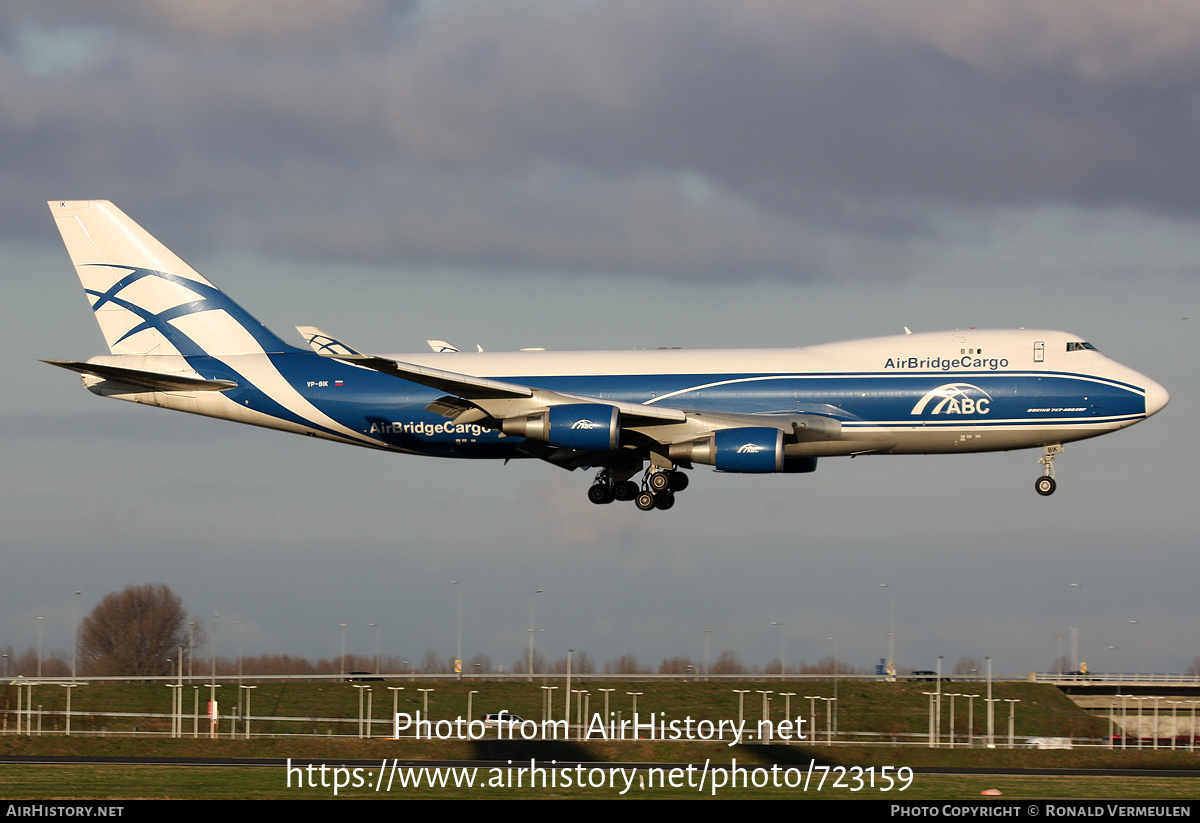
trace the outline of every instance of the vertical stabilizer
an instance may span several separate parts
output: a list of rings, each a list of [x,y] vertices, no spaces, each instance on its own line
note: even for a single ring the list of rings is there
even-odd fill
[[[49,206],[111,353],[115,355],[233,355],[288,351],[292,349],[130,218],[108,201],[49,201]]]

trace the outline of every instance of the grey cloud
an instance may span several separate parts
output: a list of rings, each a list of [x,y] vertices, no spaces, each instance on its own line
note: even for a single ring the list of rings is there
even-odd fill
[[[906,4],[903,13],[877,4],[679,3],[383,3],[258,5],[121,2],[101,6],[65,1],[11,6],[3,29],[39,33],[32,41],[10,34],[0,65],[2,166],[8,185],[2,232],[27,233],[41,224],[27,204],[58,196],[107,197],[159,231],[318,258],[550,270],[641,272],[706,277],[729,271],[801,279],[825,278],[844,247],[904,271],[920,243],[940,235],[936,215],[1045,204],[1091,209],[1123,207],[1191,215],[1200,207],[1195,102],[1200,81],[1190,7],[1154,6],[1141,17],[1105,4]],[[77,50],[57,61],[29,50],[54,48],[56,31]]]

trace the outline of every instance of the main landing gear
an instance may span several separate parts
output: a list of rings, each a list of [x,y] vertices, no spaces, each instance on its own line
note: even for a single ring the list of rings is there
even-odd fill
[[[1063,452],[1063,446],[1059,444],[1045,445],[1045,452],[1038,462],[1044,466],[1044,475],[1036,479],[1035,488],[1039,495],[1046,496],[1053,494],[1056,489],[1056,482],[1054,478],[1054,463],[1055,457]]]
[[[596,504],[605,504],[617,501],[633,500],[640,510],[647,511],[655,509],[666,510],[675,504],[675,494],[687,488],[689,479],[686,474],[678,470],[664,470],[651,467],[643,477],[641,484],[629,479],[615,480],[609,470],[602,470],[597,476],[594,483],[588,490],[589,500]]]

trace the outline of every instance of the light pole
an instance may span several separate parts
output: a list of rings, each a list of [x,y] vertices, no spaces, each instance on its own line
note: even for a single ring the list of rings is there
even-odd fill
[[[237,630],[237,662],[238,676],[237,683],[239,687],[238,696],[237,715],[241,716],[243,702],[242,675],[243,671],[242,664],[242,653],[243,621],[239,618],[236,622]],[[232,736],[236,737],[236,733]]]
[[[987,732],[987,748],[994,748],[994,702],[992,696],[992,659],[988,655],[985,659],[987,666],[987,694],[986,701],[988,705]]]
[[[188,662],[188,673],[189,683],[193,678],[194,641],[195,637],[196,621],[188,621],[189,631]]]
[[[888,634],[888,660],[885,672],[889,678],[895,678],[895,598],[894,591],[890,591],[890,584],[886,583],[880,583],[881,588],[889,589],[890,603],[890,626]]]
[[[59,685],[66,689],[66,703],[65,726],[65,735],[70,737],[71,731],[71,694],[73,689],[86,684],[70,683],[60,683]]]
[[[607,726],[610,722],[609,697],[611,692],[616,690],[613,688],[598,688],[604,695],[604,724]]]
[[[345,664],[345,658],[346,654],[345,650],[346,638],[346,630],[348,627],[348,623],[339,623],[341,637],[340,652],[340,665],[339,674],[344,676],[346,671]]]
[[[1137,635],[1134,640],[1135,646],[1135,663],[1137,666],[1137,674],[1142,674],[1144,667],[1143,651],[1142,647],[1141,638],[1140,621],[1131,619],[1127,622],[1133,627]]]
[[[245,691],[244,722],[244,729],[245,739],[250,739],[251,735],[251,719],[250,704],[251,690],[256,689],[257,685],[243,685],[239,684],[239,690]]]
[[[539,589],[534,591],[530,599],[529,643],[527,672],[528,674],[527,682],[532,682],[534,671],[534,657],[535,635],[536,631],[535,626],[535,596],[544,591]]]
[[[1015,739],[1014,735],[1015,729],[1015,704],[1021,701],[1018,699],[1013,699],[1007,698],[1003,700],[1010,703],[1010,708],[1008,724],[1008,748],[1013,749],[1015,745]]]
[[[829,637],[828,639],[833,645],[834,686],[835,685],[833,701],[834,701],[832,722],[830,731],[835,735],[837,728],[837,712],[838,708],[837,704],[839,691],[838,652],[837,639],[833,637]]]
[[[786,673],[785,639],[783,623],[778,621],[772,621],[771,625],[779,627],[780,639],[780,654],[781,668],[780,673],[782,678]]]
[[[751,690],[733,689],[733,691],[739,695],[739,724],[738,728],[744,728],[744,695]],[[636,701],[635,703],[635,711],[636,709]]]
[[[393,692],[393,706],[392,719],[393,729],[395,733],[395,739],[399,739],[398,728],[398,723],[396,719],[398,712],[398,692],[405,689],[404,687],[388,686],[387,689]],[[470,718],[470,712],[468,712],[468,721]]]
[[[705,661],[705,676],[707,679],[711,674],[710,657],[710,641],[713,630],[710,628],[703,628],[705,645],[704,647]]]
[[[973,701],[980,696],[976,694],[966,694],[962,696],[967,698],[969,702],[968,721],[968,747],[973,749],[974,743],[973,707]]]
[[[773,690],[754,690],[762,695],[762,713],[763,727],[769,729],[770,727],[767,723],[769,720],[769,695],[773,693]],[[762,740],[763,743],[770,743],[770,739]]]
[[[790,710],[790,696],[796,696],[797,693],[789,692],[780,692],[779,694],[785,698],[784,721],[791,721]],[[803,739],[802,734],[803,736],[802,728],[798,724],[794,724],[797,726],[796,733],[802,735],[797,739]]]
[[[375,630],[375,637],[376,643],[374,667],[374,672],[379,675],[380,671],[381,649],[380,626],[376,623],[370,623],[369,626]]]
[[[183,684],[179,683],[167,683],[166,686],[172,690],[172,725],[171,738],[182,738],[182,695]],[[181,668],[183,660],[179,660],[177,665]]]
[[[542,715],[543,722],[548,719],[553,720],[552,693],[559,686],[541,685],[540,688],[543,694]]]
[[[455,669],[458,681],[462,679],[462,640],[463,618],[463,608],[462,591],[458,580],[452,580],[451,583],[457,592],[457,629],[456,660]]]
[[[73,599],[73,615],[72,619],[73,627],[73,645],[72,668],[72,679],[77,679],[78,636],[78,597],[83,592],[79,591],[75,591]]]
[[[36,618],[38,629],[38,648],[36,672],[39,679],[42,677],[43,637],[43,629],[45,617],[39,614]]]
[[[370,685],[361,684],[355,684],[353,687],[359,690],[359,700],[358,732],[358,736],[361,740],[365,736],[369,737],[369,731],[364,736],[364,690],[370,691]]]
[[[635,725],[637,722],[637,697],[645,694],[641,692],[627,692],[626,694],[632,697],[632,711]],[[636,725],[635,727],[635,738],[636,736]]]
[[[564,709],[565,713],[564,717],[567,722],[567,736],[570,740],[570,696],[572,692],[571,688],[573,653],[573,649],[568,649],[564,694]]]
[[[1086,598],[1085,585],[1078,583],[1071,583],[1070,586],[1074,588],[1078,588],[1080,593],[1080,626],[1078,632],[1078,638],[1079,654],[1077,671],[1086,671],[1086,654],[1083,641],[1083,628],[1086,623]]]
[[[949,729],[949,747],[953,749],[955,746],[955,698],[959,696],[966,696],[958,693],[944,693],[950,698]]]
[[[214,612],[212,624],[213,628],[212,633],[212,643],[210,653],[210,680],[215,684],[215,669],[217,650],[217,621],[220,613]],[[212,699],[215,700],[215,690],[212,694]]]
[[[942,696],[942,669],[943,655],[938,655],[936,675],[937,680],[936,687],[936,731],[938,740],[940,746],[941,738],[941,730],[942,716],[941,712]]]

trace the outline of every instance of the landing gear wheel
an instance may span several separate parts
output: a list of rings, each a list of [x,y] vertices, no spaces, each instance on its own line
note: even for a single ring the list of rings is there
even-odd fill
[[[1038,461],[1043,467],[1044,475],[1035,481],[1035,489],[1039,495],[1046,496],[1053,494],[1056,488],[1056,483],[1054,479],[1054,462],[1056,457],[1064,451],[1061,443],[1055,443],[1044,446],[1044,454]]]
[[[663,491],[655,494],[655,507],[661,510],[668,510],[675,504],[675,495],[669,491]]]
[[[614,499],[620,501],[625,501],[634,499],[640,490],[638,484],[629,480],[618,482],[613,484],[612,491]]]
[[[681,471],[671,471],[670,491],[676,493],[683,491],[689,486],[689,479],[688,475]]]
[[[640,510],[647,511],[654,509],[656,505],[656,496],[650,492],[640,492],[635,499],[635,504]]]
[[[611,503],[614,498],[613,490],[607,485],[603,484],[595,484],[588,489],[588,497],[591,502],[595,504],[604,504]]]
[[[656,492],[663,491],[669,488],[671,484],[671,473],[664,471],[657,471],[649,475],[647,482],[652,491]]]

